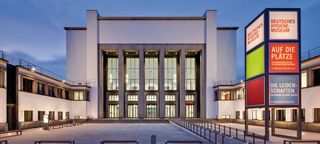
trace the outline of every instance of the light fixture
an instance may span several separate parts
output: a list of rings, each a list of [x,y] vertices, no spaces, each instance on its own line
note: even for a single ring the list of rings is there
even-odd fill
[[[62,81],[64,84],[66,82],[64,78]]]
[[[37,70],[36,69],[34,66],[30,69],[33,71]]]
[[[148,52],[145,53],[148,54]]]

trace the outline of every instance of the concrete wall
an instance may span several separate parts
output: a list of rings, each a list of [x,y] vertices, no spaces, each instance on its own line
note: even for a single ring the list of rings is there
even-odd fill
[[[217,58],[218,56],[217,62],[218,66],[218,76],[219,80],[224,81],[232,81],[236,80],[236,75],[237,71],[236,66],[236,50],[237,52],[236,45],[236,30],[218,30],[218,39],[217,44],[218,42],[218,47],[217,49],[218,53]]]
[[[19,94],[19,108],[18,112],[19,118],[19,122],[24,122],[24,111],[27,110],[32,110],[33,112],[33,121],[37,121],[38,119],[38,111],[45,111],[46,114],[49,114],[49,111],[55,111],[55,118],[57,121],[58,117],[58,113],[59,111],[63,112],[63,118],[65,118],[65,112],[70,112],[70,118],[72,118],[76,115],[79,116],[83,116],[81,117],[86,118],[86,112],[82,109],[85,109],[86,105],[86,101],[73,101],[57,98],[35,94],[27,92],[24,92],[20,91]]]
[[[214,100],[214,96],[213,85],[214,81],[218,80],[218,62],[217,58],[218,56],[217,51],[218,53],[217,42],[217,21],[216,23],[217,16],[217,12],[215,11],[206,11],[205,33],[206,51],[206,68],[205,72],[206,78],[206,114],[205,118],[214,118],[217,114],[217,110],[213,104]]]
[[[6,93],[6,89],[4,88],[0,88],[0,123],[6,123],[7,119],[7,102]]]
[[[86,75],[87,65],[85,62],[87,57],[86,54],[86,30],[67,30],[66,35],[66,44],[67,50],[66,48],[67,60],[67,78],[74,81],[86,81]]]
[[[204,24],[204,20],[132,20],[99,20],[99,43],[205,43]]]

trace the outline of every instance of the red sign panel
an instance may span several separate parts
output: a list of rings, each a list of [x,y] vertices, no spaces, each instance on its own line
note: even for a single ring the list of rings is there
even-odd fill
[[[246,101],[247,106],[260,106],[264,105],[264,87],[265,89],[264,77],[260,77],[246,82],[246,89],[247,103]]]
[[[294,73],[299,72],[298,64],[299,58],[299,44],[297,43],[270,43],[269,54],[270,64],[269,68],[269,72],[280,73]]]

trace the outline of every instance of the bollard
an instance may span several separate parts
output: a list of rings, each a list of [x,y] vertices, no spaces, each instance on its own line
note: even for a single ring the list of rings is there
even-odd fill
[[[151,144],[156,144],[156,135],[151,135]]]

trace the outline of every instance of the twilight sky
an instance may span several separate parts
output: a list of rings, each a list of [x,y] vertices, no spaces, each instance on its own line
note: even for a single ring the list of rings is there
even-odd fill
[[[196,16],[202,16],[206,9],[213,9],[218,11],[218,26],[238,26],[239,28],[237,35],[237,56],[238,78],[242,80],[244,71],[244,27],[259,13],[265,8],[282,7],[290,7],[301,8],[302,25],[302,52],[320,46],[320,0],[222,0],[97,0],[93,1],[83,0],[0,0],[0,50],[5,51],[13,56],[21,58],[65,76],[66,66],[66,45],[64,26],[86,26],[86,10],[90,9],[94,9],[98,10],[101,16]]]

